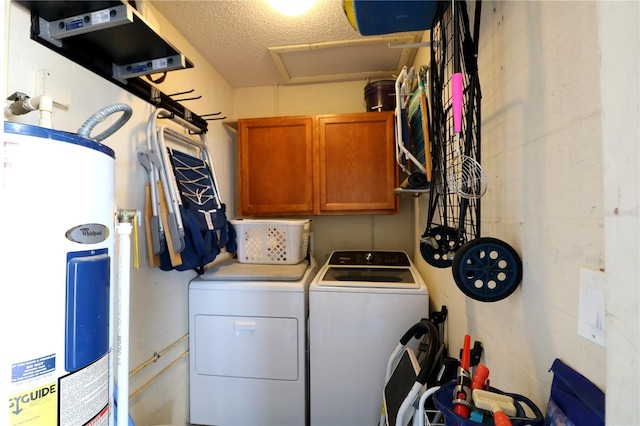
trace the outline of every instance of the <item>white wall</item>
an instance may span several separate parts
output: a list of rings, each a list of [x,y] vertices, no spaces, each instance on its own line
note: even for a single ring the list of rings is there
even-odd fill
[[[640,353],[640,315],[639,311],[640,293],[638,279],[640,270],[639,231],[639,209],[640,187],[638,142],[640,138],[638,119],[640,115],[640,88],[638,82],[640,59],[640,8],[637,2],[600,2],[598,6],[598,16],[602,104],[602,132],[604,183],[604,213],[607,316],[607,359],[606,363],[607,381],[607,424],[640,424],[640,367],[638,361]]]
[[[608,392],[608,424],[638,424],[638,401],[638,151],[637,144],[638,6],[631,3],[557,2],[486,2],[483,7],[479,55],[479,69],[482,88],[482,163],[489,176],[489,188],[482,200],[482,236],[493,236],[508,242],[521,254],[525,273],[519,290],[505,300],[492,303],[477,302],[463,296],[454,283],[450,269],[440,270],[418,261],[431,290],[434,306],[446,305],[450,308],[448,340],[456,354],[466,332],[485,345],[484,363],[491,369],[492,386],[530,396],[544,410],[553,376],[548,370],[555,358],[560,358]],[[577,335],[580,267],[606,271],[608,346],[606,350]],[[419,217],[426,216],[426,199],[421,199]],[[621,104],[625,93],[635,99]],[[628,214],[613,215],[615,207]]]
[[[91,114],[108,105],[121,101],[132,106],[134,112],[130,121],[114,135],[102,142],[116,151],[116,197],[118,207],[143,210],[146,173],[137,161],[136,152],[144,147],[146,123],[153,109],[150,104],[29,39],[30,29],[30,14],[24,7],[13,3],[7,10],[8,34],[5,69],[6,74],[4,98],[15,91],[22,91],[32,96],[35,92],[36,72],[42,68],[57,74],[64,82],[59,85],[70,95],[71,105],[68,111],[56,109],[53,115],[54,128],[74,133]],[[195,272],[162,272],[157,268],[149,269],[144,242],[144,231],[140,229],[140,268],[131,271],[131,346],[130,365],[133,369],[183,336],[188,332],[187,299],[188,282],[195,276]],[[228,115],[233,114],[233,90],[159,14],[156,19],[162,27],[163,35],[196,64],[193,69],[170,72],[158,89],[168,94],[194,89],[193,97],[201,95],[202,99],[188,102],[184,105],[199,115],[220,111]],[[137,426],[168,423],[185,424],[188,419],[188,357],[181,359],[155,382],[130,403],[130,411]],[[233,153],[232,140],[220,122],[210,122],[207,136],[222,197],[233,212]],[[160,372],[188,349],[188,339],[130,380],[130,392],[135,392],[152,377]],[[19,122],[37,124],[37,112],[14,119]],[[38,273],[27,275],[27,279],[39,279]],[[91,134],[97,135],[104,127],[98,126]],[[118,116],[114,115],[104,126],[112,124]],[[18,314],[14,311],[10,316],[15,318]],[[53,209],[65,206],[48,206]]]

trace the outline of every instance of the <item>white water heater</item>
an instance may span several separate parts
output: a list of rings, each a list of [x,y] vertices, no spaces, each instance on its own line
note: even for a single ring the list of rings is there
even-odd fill
[[[28,125],[4,122],[3,149],[6,234],[2,239],[3,251],[11,256],[0,271],[0,282],[9,287],[10,315],[21,328],[8,349],[9,364],[1,367],[11,370],[9,389],[9,414],[0,416],[0,424],[28,426],[45,425],[108,425],[112,420],[113,393],[111,360],[113,353],[112,323],[113,319],[115,208],[115,155],[112,149],[93,140],[74,134]]]

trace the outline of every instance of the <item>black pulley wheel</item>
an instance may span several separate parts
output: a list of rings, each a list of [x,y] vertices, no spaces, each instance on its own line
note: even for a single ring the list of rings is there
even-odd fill
[[[427,230],[423,236],[420,246],[420,251],[423,258],[426,262],[432,266],[440,268],[447,268],[452,265],[454,254],[459,246],[458,233],[456,229],[440,226]]]
[[[492,302],[504,299],[513,293],[521,282],[522,276],[522,262],[517,252],[505,242],[495,238],[485,237],[472,240],[460,247],[456,253],[452,266],[453,277],[460,290],[469,297],[476,300],[486,302]]]

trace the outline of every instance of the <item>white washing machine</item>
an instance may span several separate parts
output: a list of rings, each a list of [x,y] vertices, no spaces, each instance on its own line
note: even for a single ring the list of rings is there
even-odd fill
[[[402,336],[415,323],[429,314],[429,299],[427,287],[405,252],[390,251],[334,251],[313,280],[309,290],[310,426],[333,426],[337,425],[368,426],[379,424],[387,360]]]
[[[275,265],[241,264],[235,260],[224,262],[212,268],[191,282],[189,289],[190,369],[190,423],[203,425],[286,425],[299,426],[307,423],[307,398],[306,329],[308,306],[308,287],[318,268],[314,259],[294,265]]]

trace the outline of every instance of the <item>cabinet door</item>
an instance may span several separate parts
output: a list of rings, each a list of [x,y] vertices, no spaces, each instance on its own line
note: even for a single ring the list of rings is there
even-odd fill
[[[318,149],[318,167],[319,175],[317,180],[316,195],[318,202],[318,214],[398,213],[398,201],[394,194],[394,190],[398,177],[398,171],[395,161],[394,128],[393,112],[369,112],[363,113],[316,116],[316,141]]]
[[[240,215],[264,216],[285,214],[313,214],[313,119],[309,116],[298,117],[285,117],[242,119],[238,121],[239,145]]]

